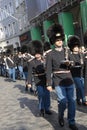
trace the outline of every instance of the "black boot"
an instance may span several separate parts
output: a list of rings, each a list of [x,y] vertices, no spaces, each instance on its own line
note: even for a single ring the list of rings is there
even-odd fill
[[[46,113],[44,114],[52,115],[52,112],[50,110],[48,110],[44,112]]]
[[[87,106],[87,101],[86,101],[82,103],[83,106]]]
[[[65,126],[64,125],[64,121],[63,114],[60,113],[61,105],[59,101],[58,106],[58,113],[59,113],[58,117],[58,121],[61,127]]]
[[[77,104],[79,105],[83,105],[82,104],[80,100],[77,100]]]
[[[40,116],[44,117],[44,109],[41,109],[40,112]]]
[[[71,130],[78,130],[77,126],[74,124],[70,124],[69,127]]]
[[[58,120],[61,127],[65,126],[64,125],[64,118],[62,117],[63,118],[59,117]]]
[[[34,91],[31,87],[30,89],[30,92],[33,93],[34,93]]]
[[[26,84],[25,91],[28,91],[28,86]]]

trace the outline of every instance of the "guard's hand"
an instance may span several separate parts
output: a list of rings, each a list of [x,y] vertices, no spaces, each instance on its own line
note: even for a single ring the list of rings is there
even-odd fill
[[[60,62],[62,63],[61,64],[68,66],[70,65],[70,61],[68,60],[64,60]]]
[[[52,91],[52,86],[47,86],[47,90],[50,91]]]
[[[70,65],[70,61],[68,60],[65,61],[66,66],[69,66]]]
[[[31,88],[31,84],[27,84],[28,87]]]

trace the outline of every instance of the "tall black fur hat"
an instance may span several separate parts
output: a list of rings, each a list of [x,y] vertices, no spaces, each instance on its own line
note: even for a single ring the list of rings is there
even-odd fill
[[[6,51],[6,55],[11,55],[11,53],[12,53],[10,49],[7,49]]]
[[[62,25],[55,23],[57,24],[54,24],[48,28],[47,33],[47,35],[49,39],[51,44],[53,45],[57,39],[62,39],[63,42],[65,37],[64,35],[64,31]]]
[[[21,47],[17,47],[17,52],[21,52]]]
[[[84,41],[84,46],[86,46],[87,48],[87,30],[86,30],[83,37]]]
[[[21,52],[24,53],[28,52],[28,47],[25,45],[24,44],[21,48]]]
[[[75,46],[81,47],[79,46],[81,46],[81,42],[79,37],[75,35],[69,37],[67,42],[68,46],[70,48],[71,52]]]
[[[49,42],[47,41],[45,42],[44,43],[44,51],[49,51],[47,50],[51,49],[51,46]]]
[[[29,53],[34,56],[36,55],[34,54],[38,54],[37,53],[42,55],[43,53],[43,46],[41,41],[37,40],[33,40],[33,42],[32,40],[30,44],[29,42]]]

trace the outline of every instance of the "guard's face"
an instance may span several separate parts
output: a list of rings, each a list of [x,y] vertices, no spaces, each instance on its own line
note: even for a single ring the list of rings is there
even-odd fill
[[[36,55],[35,53],[35,58],[40,59],[41,59],[41,54],[37,53]]]
[[[58,39],[55,41],[55,45],[58,47],[60,47],[64,44],[63,43],[62,39]]]
[[[73,48],[73,52],[79,52],[79,48],[80,47],[76,46]]]

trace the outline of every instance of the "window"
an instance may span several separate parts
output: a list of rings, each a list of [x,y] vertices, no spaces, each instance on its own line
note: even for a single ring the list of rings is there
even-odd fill
[[[10,37],[11,34],[11,25],[9,23],[8,28],[8,33]]]
[[[2,9],[1,14],[1,18],[3,21],[4,17],[4,11]]]
[[[12,14],[14,13],[13,7],[11,1],[8,6],[9,10],[9,13]]]
[[[14,35],[15,33],[15,22],[13,22],[12,27],[12,31]]]
[[[15,0],[16,9],[19,5],[19,0]]]
[[[8,28],[6,26],[4,27],[5,37],[8,37]]]
[[[5,5],[5,12],[8,12],[7,7],[7,5]],[[5,13],[5,16],[8,17],[8,15],[9,14]]]
[[[0,28],[0,37],[1,39],[5,37],[4,36],[3,28]]]
[[[24,20],[20,19],[19,20],[19,29],[22,30],[22,21]]]
[[[0,22],[2,20],[1,15],[1,11],[0,14]]]

